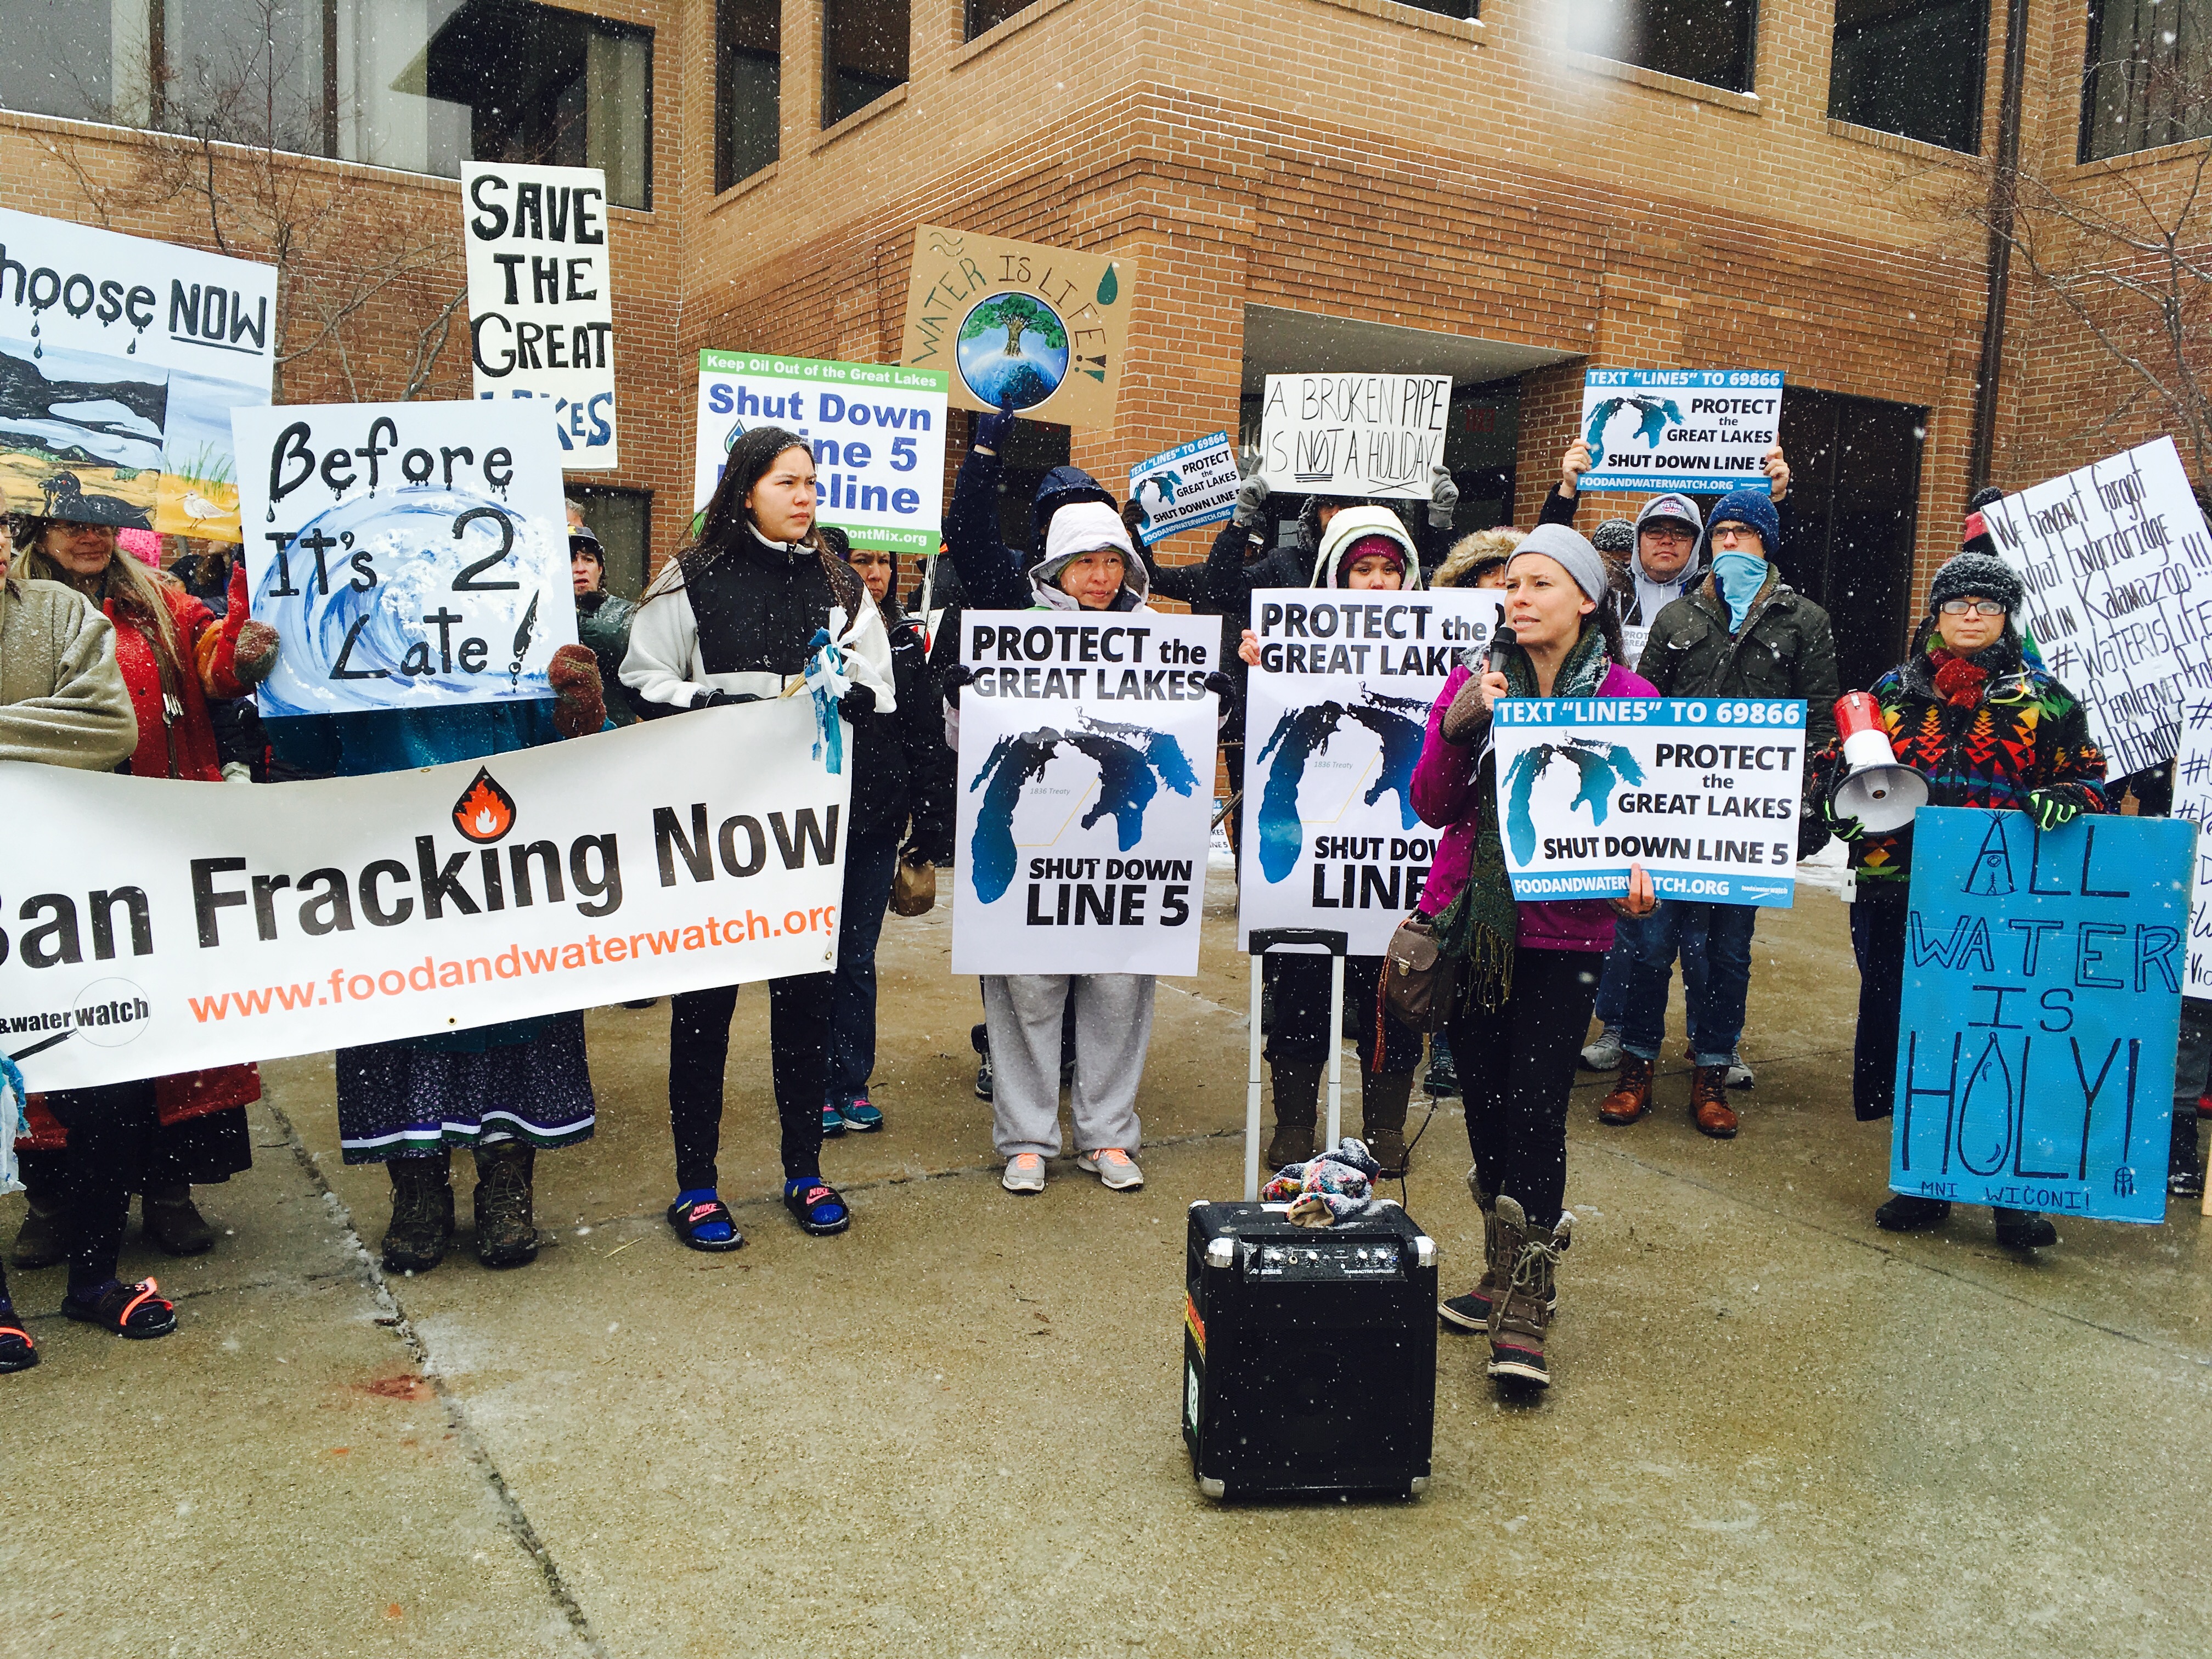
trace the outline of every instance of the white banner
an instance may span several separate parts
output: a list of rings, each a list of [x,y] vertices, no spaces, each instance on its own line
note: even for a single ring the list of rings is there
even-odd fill
[[[229,410],[269,402],[277,349],[275,267],[0,208],[0,508],[237,543],[241,536]]]
[[[463,167],[465,263],[475,389],[478,399],[514,398],[552,405],[539,414],[558,438],[564,470],[596,470],[617,467],[618,449],[605,185],[601,169],[468,162]]]
[[[1431,495],[1431,471],[1442,461],[1451,395],[1449,375],[1268,374],[1261,412],[1261,466],[1273,491],[1297,494],[1426,500]]]
[[[5,951],[0,951],[0,1039],[36,1090],[83,1086],[448,1030],[713,986],[826,970],[834,966],[849,780],[811,757],[816,715],[805,698],[708,711],[489,758],[353,779],[252,787],[153,780],[0,762],[0,787],[12,811]]]
[[[1223,522],[1232,516],[1241,479],[1235,453],[1225,432],[1218,432],[1158,454],[1130,469],[1127,498],[1138,504],[1139,527],[1146,547],[1184,531]]]
[[[1438,832],[1423,824],[1412,803],[1412,775],[1425,740],[1428,714],[1451,671],[1464,657],[1479,664],[1500,620],[1502,592],[1485,588],[1344,592],[1304,588],[1255,591],[1250,618],[1262,659],[1247,678],[1239,946],[1253,927],[1316,927],[1346,931],[1352,954],[1382,955],[1396,925],[1418,902]]]
[[[762,425],[782,426],[811,442],[817,465],[817,521],[845,530],[852,546],[933,555],[939,544],[948,374],[938,370],[702,350],[700,356],[694,497],[694,514],[705,507],[721,478],[729,450],[744,431]]]
[[[1632,863],[1642,863],[1662,898],[1787,908],[1793,901],[1798,817],[1806,747],[1804,702],[1692,698],[1510,699],[1493,705],[1498,818],[1506,866],[1516,901],[1571,900],[1626,895]]]
[[[1996,501],[1982,511],[2000,552],[2027,584],[2027,622],[2052,673],[2081,700],[2113,779],[2175,757],[2184,705],[2212,691],[2212,542],[2171,437],[2162,438]]]
[[[1218,619],[1142,612],[968,611],[962,618],[961,660],[976,671],[960,702],[953,972],[958,974],[1196,973],[1216,765],[1217,698],[1203,687],[1221,646]]]
[[[1594,463],[1579,483],[1583,490],[1717,493],[1763,481],[1763,456],[1777,441],[1784,376],[1778,370],[1639,370],[1590,368],[1586,374],[1580,429]]]
[[[2212,824],[2212,695],[2193,694],[2182,711],[2173,785],[2172,816],[2195,823],[2199,832],[2191,878],[2190,915],[2184,995],[2212,1000],[2212,844],[2203,836],[2208,824]]]
[[[254,529],[245,547],[254,617],[275,626],[282,641],[276,668],[258,692],[261,714],[270,717],[550,697],[546,670],[554,650],[577,640],[560,470],[541,415],[526,404],[419,403],[241,409],[234,414],[246,520]]]

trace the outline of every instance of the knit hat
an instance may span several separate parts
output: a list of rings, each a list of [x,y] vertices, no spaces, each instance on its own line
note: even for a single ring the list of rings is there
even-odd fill
[[[1989,527],[1984,512],[1985,507],[2003,498],[2003,491],[1986,486],[1972,494],[1968,504],[1969,511],[1962,528],[1961,544],[1965,550],[1995,556],[1997,550],[1995,538]]]
[[[1779,552],[1780,533],[1778,515],[1769,489],[1764,488],[1732,489],[1716,505],[1705,526],[1705,538],[1709,547],[1714,527],[1731,521],[1745,526],[1759,534],[1765,557],[1772,561]],[[1651,508],[1647,505],[1644,514],[1648,515]]]
[[[1401,584],[1409,590],[1421,586],[1417,551],[1397,514],[1387,507],[1364,504],[1338,509],[1321,534],[1310,585],[1319,587],[1343,586],[1342,574],[1352,560],[1352,548],[1362,542],[1385,540],[1394,544],[1401,560]]]
[[[1607,597],[1609,586],[1604,559],[1589,540],[1565,523],[1540,524],[1516,548],[1510,564],[1534,553],[1552,558],[1567,571],[1587,598],[1602,607]]]
[[[1611,519],[1599,524],[1588,538],[1601,554],[1623,558],[1634,550],[1637,527],[1628,520]]]
[[[2000,557],[1979,552],[1961,552],[1939,568],[1929,586],[1929,611],[1934,614],[1948,600],[1974,596],[2003,603],[2008,613],[2017,613],[2025,603],[2025,586],[2020,576]]]
[[[1638,511],[1633,528],[1639,532],[1653,520],[1671,520],[1686,523],[1693,534],[1702,532],[1704,522],[1695,501],[1685,495],[1668,493],[1649,498]]]

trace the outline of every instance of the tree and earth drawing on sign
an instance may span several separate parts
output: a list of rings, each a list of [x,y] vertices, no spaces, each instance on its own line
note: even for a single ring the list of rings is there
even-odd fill
[[[975,891],[984,902],[994,902],[1006,892],[1019,866],[1013,817],[1027,786],[1040,780],[1064,746],[1088,758],[1097,769],[1097,797],[1079,823],[1086,830],[1109,814],[1115,818],[1120,851],[1130,851],[1142,838],[1145,814],[1163,785],[1181,796],[1190,797],[1200,782],[1188,756],[1173,736],[1146,726],[1109,721],[1079,713],[1076,727],[1046,726],[1004,737],[993,748],[968,787],[985,789],[969,847]]]

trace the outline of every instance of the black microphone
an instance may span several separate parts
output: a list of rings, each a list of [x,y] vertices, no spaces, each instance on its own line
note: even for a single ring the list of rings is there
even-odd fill
[[[1510,626],[1501,623],[1493,633],[1486,661],[1487,671],[1502,673],[1505,672],[1504,659],[1501,654],[1501,648],[1517,646],[1517,637],[1515,631]]]

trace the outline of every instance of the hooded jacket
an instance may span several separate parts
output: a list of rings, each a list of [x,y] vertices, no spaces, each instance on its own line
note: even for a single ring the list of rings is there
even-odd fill
[[[1402,590],[1418,590],[1423,586],[1419,551],[1395,514],[1382,507],[1358,506],[1338,511],[1319,538],[1309,584],[1312,587],[1339,588],[1346,586],[1341,566],[1352,544],[1365,537],[1378,536],[1395,542],[1404,552]]]
[[[0,577],[0,759],[54,764],[88,770],[112,771],[131,755],[139,741],[132,702],[116,659],[114,628],[82,594],[58,583]]]

